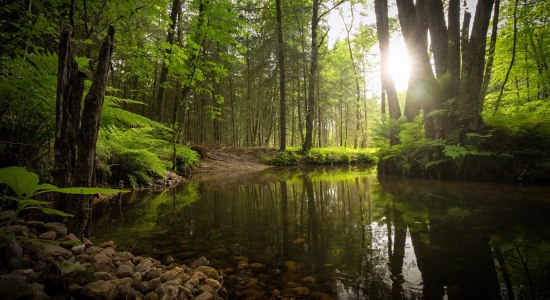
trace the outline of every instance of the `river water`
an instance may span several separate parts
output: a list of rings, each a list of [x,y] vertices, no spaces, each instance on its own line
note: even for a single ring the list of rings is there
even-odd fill
[[[296,170],[286,169],[265,171],[258,173],[205,175],[194,177],[188,184],[160,193],[135,193],[99,207],[95,224],[95,241],[114,240],[118,248],[160,258],[171,256],[179,262],[188,263],[204,255],[213,266],[224,272],[224,285],[228,287],[231,299],[269,297],[273,295],[295,295],[302,299],[499,299],[513,298],[530,299],[548,299],[550,295],[550,187],[407,179],[393,177],[377,178],[374,169],[342,168]]]

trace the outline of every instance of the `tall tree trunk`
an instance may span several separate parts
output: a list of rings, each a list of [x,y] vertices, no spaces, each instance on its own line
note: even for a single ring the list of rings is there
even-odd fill
[[[76,170],[77,177],[76,184],[89,187],[93,185],[94,173],[95,167],[96,145],[99,132],[100,120],[109,73],[111,60],[114,44],[114,36],[115,32],[113,27],[109,27],[108,33],[102,43],[99,53],[98,63],[91,87],[85,98],[81,125],[79,134],[78,151]],[[77,225],[76,232],[78,236],[83,236],[89,234],[88,220],[91,218],[92,205],[90,196],[83,196],[84,199],[79,203],[76,210],[75,219]]]
[[[420,23],[415,6],[412,0],[397,0],[397,4],[399,19],[410,59],[412,62],[411,78],[409,84],[407,95],[407,105],[410,100],[418,103],[421,98],[424,115],[424,125],[426,137],[433,138],[437,138],[442,136],[443,125],[440,118],[430,112],[438,108],[442,100],[442,92],[433,72],[424,38],[418,38],[425,36],[426,32],[423,24]],[[425,1],[418,1],[418,4],[423,4]],[[423,9],[419,9],[419,13],[426,11]]]
[[[482,88],[480,94],[480,111],[482,110],[484,101],[491,78],[492,72],[492,68],[493,64],[496,45],[498,28],[499,16],[500,0],[495,0],[493,15],[492,28],[491,37],[488,55],[487,63],[485,68]]]
[[[157,120],[162,123],[164,119],[166,96],[166,89],[165,85],[167,81],[168,73],[168,69],[166,63],[166,58],[163,61],[159,81],[159,88],[157,96],[157,100],[158,110]],[[171,13],[170,17],[171,21],[167,36],[167,42],[171,47],[174,41],[174,35],[180,9],[180,0],[173,0]],[[166,57],[167,57],[172,53],[170,48],[166,50]]]
[[[459,116],[461,119],[462,127],[467,131],[472,131],[476,132],[481,129],[480,100],[480,95],[483,79],[483,75],[485,59],[487,32],[494,0],[487,0],[483,1],[478,1],[471,34],[467,45],[462,55],[464,62],[462,73],[461,86],[461,95],[458,107]]]
[[[353,5],[350,6],[351,19],[349,27],[345,22],[343,14],[341,14],[344,23],[347,36],[346,37],[347,44],[353,71],[356,91],[356,132],[354,142],[354,147],[356,148],[360,145],[365,145],[365,137],[361,133],[363,132],[362,128],[361,117],[361,111],[360,107],[361,101],[361,94],[359,80],[359,75],[356,66],[356,64],[351,43],[350,33],[352,29],[354,20]]]
[[[388,11],[388,7],[387,0],[375,0],[375,8],[376,18],[377,34],[379,42],[379,46],[381,55],[381,74],[382,90],[387,96],[388,105],[390,118],[397,119],[401,116],[401,112],[395,87],[394,81],[389,72],[389,34]]]
[[[56,101],[56,127],[54,148],[55,154],[55,164],[53,173],[54,181],[58,186],[63,187],[71,186],[73,183],[77,150],[76,146],[77,142],[81,116],[81,105],[84,89],[84,82],[86,74],[78,71],[78,66],[72,54],[71,49],[70,42],[72,35],[72,26],[69,26],[61,35],[60,39],[59,50],[58,71]],[[65,199],[62,199],[56,204],[58,209],[66,210],[66,203]]]
[[[444,74],[447,69],[448,55],[448,34],[447,27],[445,23],[445,19],[442,1],[440,0],[432,0],[426,1],[426,5],[425,9],[430,37],[435,66],[435,74],[438,79]]]
[[[280,143],[279,150],[282,151],[286,150],[286,115],[285,92],[285,74],[284,51],[284,45],[282,27],[282,19],[281,4],[281,0],[276,0],[277,35],[278,45],[278,60],[280,91],[279,111],[280,113],[279,126],[280,124]]]
[[[317,29],[319,21],[318,13],[319,9],[319,0],[313,0],[313,4],[311,24],[311,52],[310,73],[306,114],[306,135],[302,149],[307,152],[312,149],[313,135],[313,122],[315,111],[315,103],[316,101],[315,96],[318,55],[319,45],[317,39]]]

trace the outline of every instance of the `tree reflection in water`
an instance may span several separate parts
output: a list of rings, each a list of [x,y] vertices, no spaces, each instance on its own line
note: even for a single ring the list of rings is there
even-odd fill
[[[125,203],[123,218],[116,207],[105,206],[95,235],[101,240],[113,239],[122,248],[161,257],[169,255],[185,263],[204,254],[216,268],[235,271],[226,273],[226,285],[233,290],[243,289],[252,282],[268,296],[276,289],[280,291],[297,286],[309,288],[307,297],[313,298],[330,295],[342,299],[407,299],[411,298],[442,299],[497,299],[512,296],[528,299],[549,297],[550,275],[549,235],[550,189],[538,187],[524,188],[510,186],[388,178],[379,181],[371,170],[349,168],[300,171],[281,170],[245,175],[241,174],[196,178],[184,187],[158,194],[150,194]],[[235,256],[246,256],[250,261],[263,264],[267,268],[259,270],[237,270]]]

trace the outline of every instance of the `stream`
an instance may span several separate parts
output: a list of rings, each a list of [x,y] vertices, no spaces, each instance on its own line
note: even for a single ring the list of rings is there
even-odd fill
[[[202,256],[206,257],[212,266],[223,271],[224,281],[231,299],[283,297],[292,295],[301,299],[505,299],[548,299],[550,295],[550,187],[412,179],[389,177],[378,179],[374,169],[355,167],[339,168],[293,169],[272,169],[255,173],[197,175],[184,185],[160,193],[146,192],[126,194],[122,199],[98,205],[94,211],[94,241],[113,240],[119,249],[131,251],[137,255],[148,255],[162,259],[170,255],[178,262],[188,264]]]

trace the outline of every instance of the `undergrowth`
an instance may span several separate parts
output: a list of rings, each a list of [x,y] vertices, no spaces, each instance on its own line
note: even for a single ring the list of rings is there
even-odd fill
[[[481,133],[467,133],[453,132],[445,139],[431,139],[424,137],[422,117],[419,117],[412,122],[407,122],[403,119],[391,120],[377,126],[375,141],[381,174],[387,173],[429,177],[497,180],[542,181],[548,179],[550,172],[550,106],[542,103],[530,103],[509,112],[484,118],[485,126]],[[390,138],[399,142],[390,146]]]
[[[371,149],[334,148],[313,148],[307,153],[303,153],[300,148],[292,147],[285,151],[279,152],[274,157],[264,160],[268,164],[282,166],[290,166],[302,164],[317,165],[327,165],[350,164],[370,164],[374,162],[375,158]]]
[[[33,53],[26,58],[4,59],[0,60],[0,150],[0,165],[20,165],[25,166],[39,174],[41,178],[48,178],[54,162],[51,149],[54,142],[57,72],[57,55],[46,53]],[[182,174],[188,171],[198,162],[198,154],[184,145],[172,145],[174,133],[171,128],[130,111],[123,109],[123,105],[144,105],[139,101],[115,97],[116,89],[108,88],[101,116],[101,125],[97,148],[97,179],[101,181],[117,185],[150,185],[157,179],[161,178],[169,169]],[[174,152],[176,153],[175,166],[173,166]],[[86,81],[86,88],[90,87],[90,81]]]

